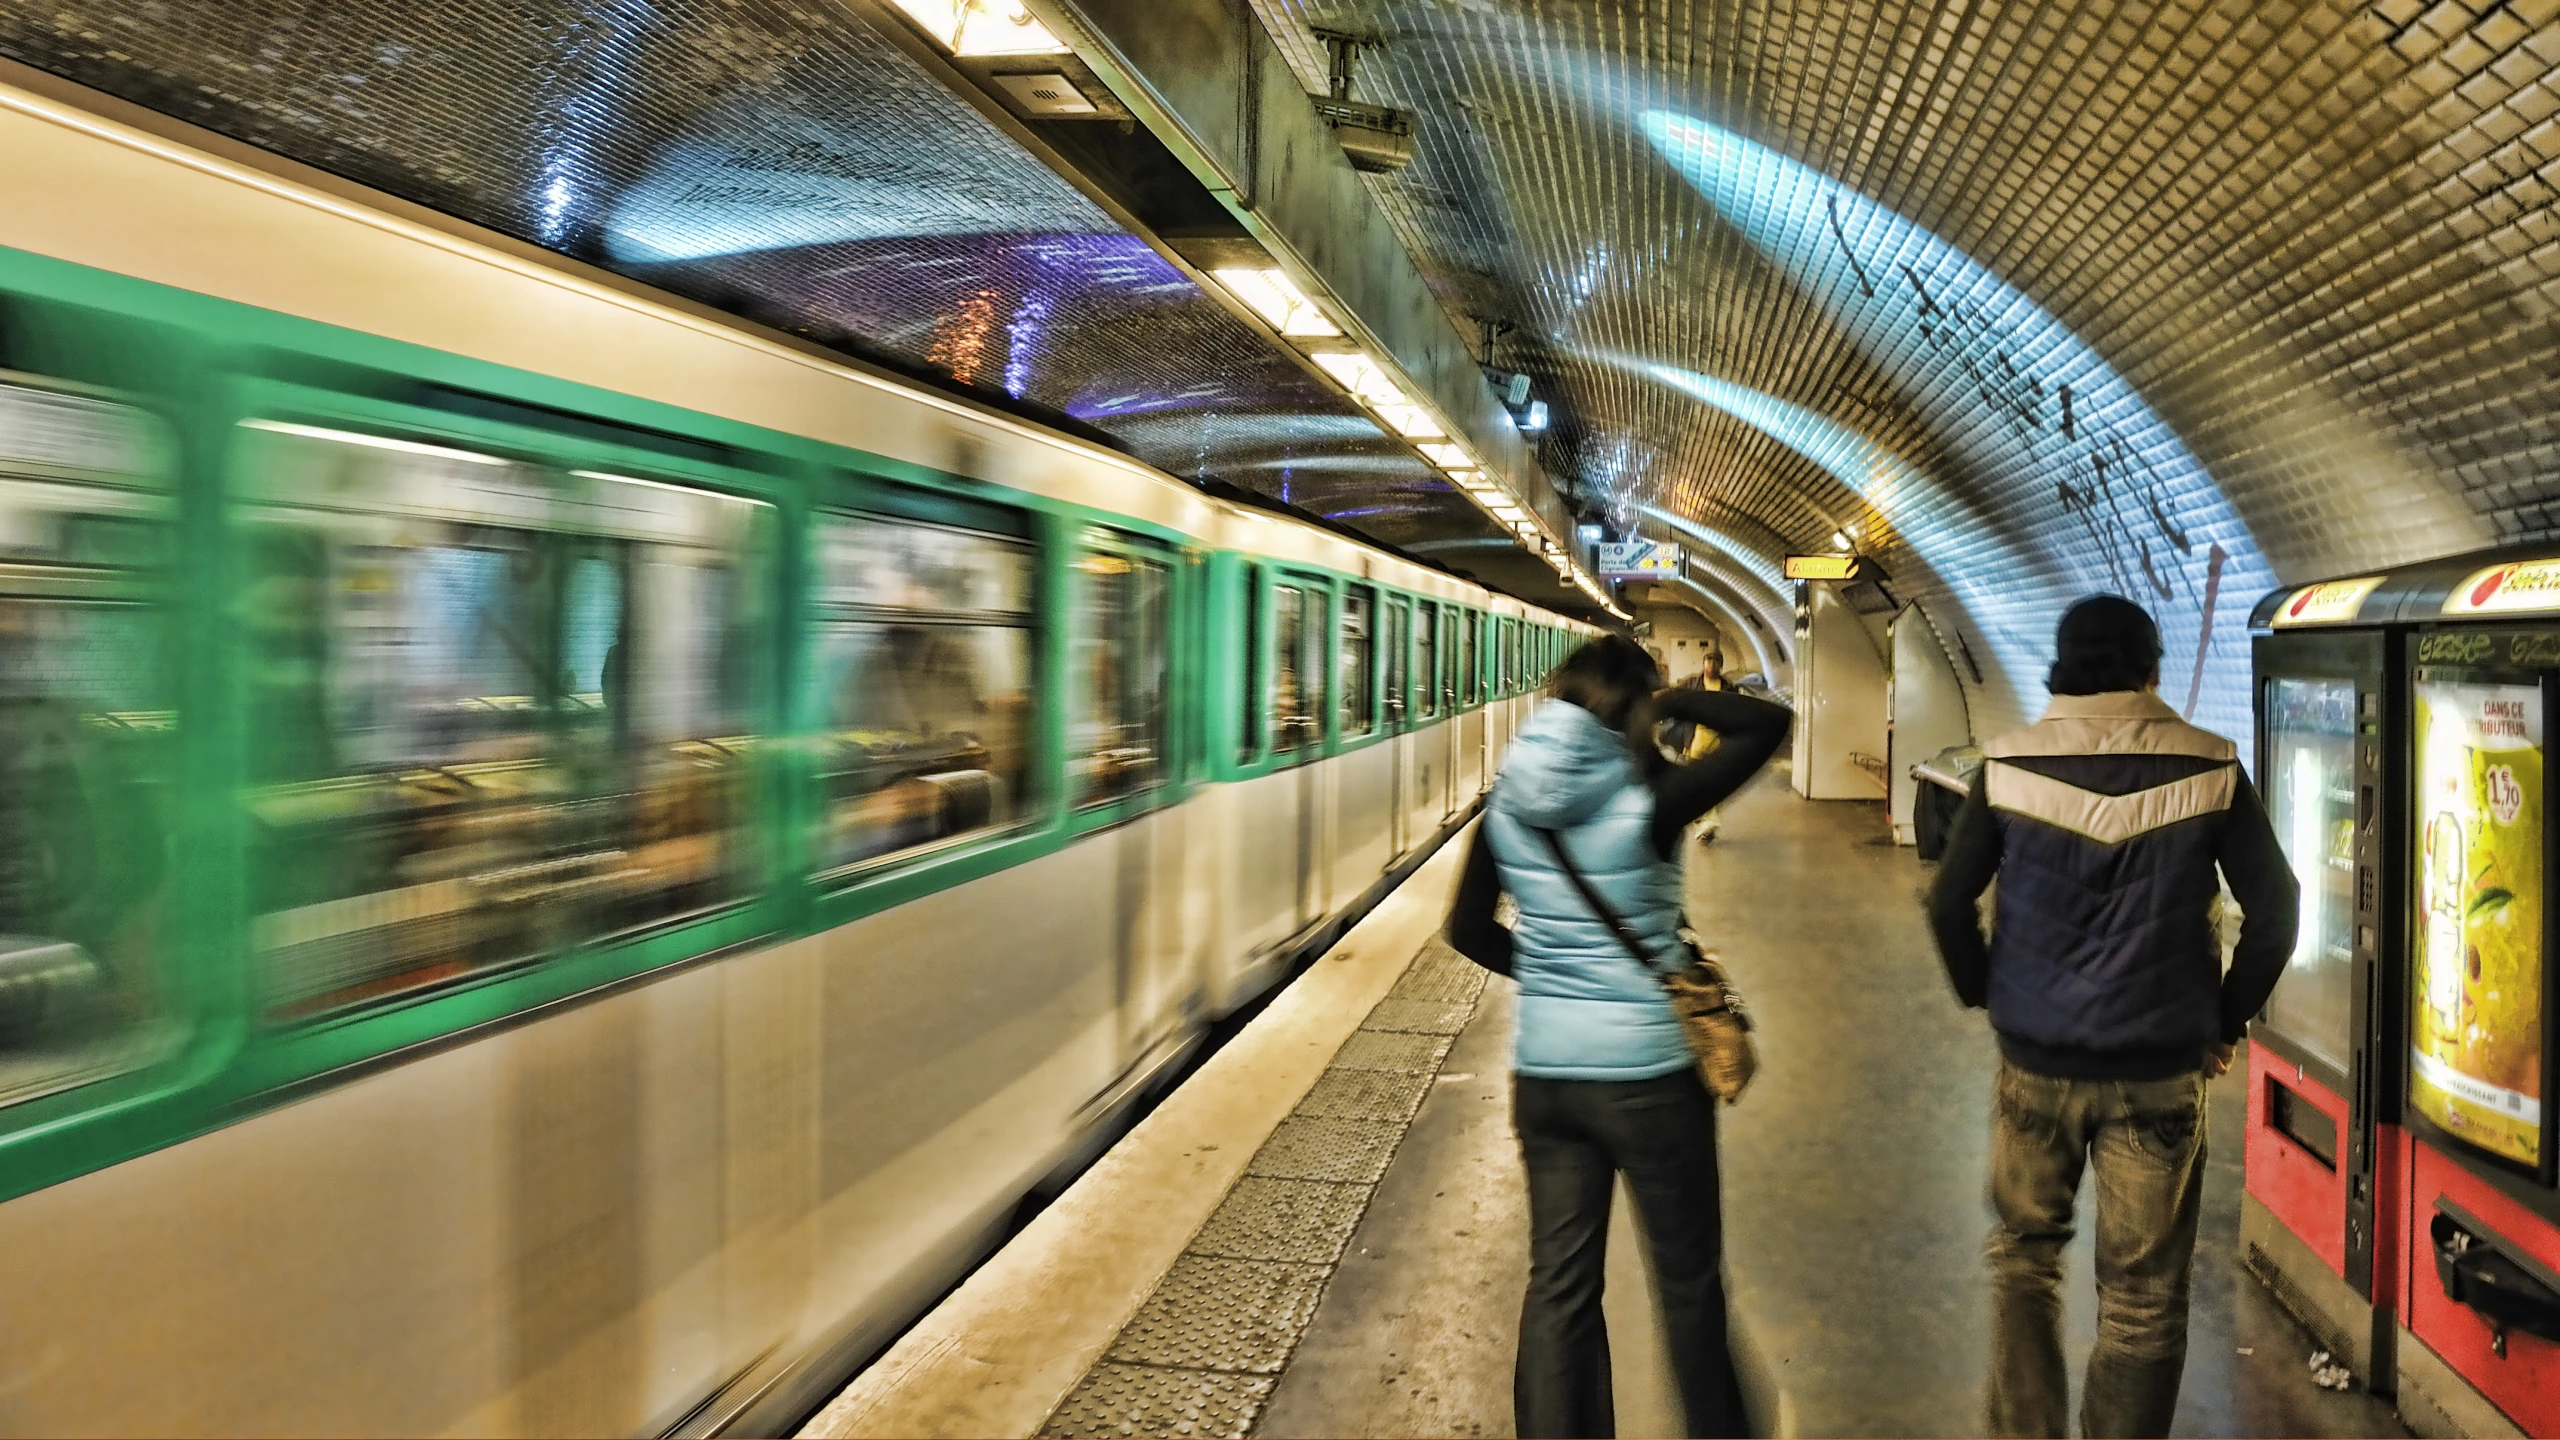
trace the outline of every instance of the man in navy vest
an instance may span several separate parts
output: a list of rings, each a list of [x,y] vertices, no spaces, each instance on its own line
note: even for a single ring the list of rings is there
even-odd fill
[[[2230,1068],[2234,1046],[2279,979],[2296,941],[2299,888],[2230,741],[2187,724],[2156,695],[2162,646],[2152,617],[2131,601],[2104,594],[2079,601],[2060,620],[2045,719],[1984,745],[1985,764],[1955,822],[1927,904],[1944,964],[1963,1004],[1988,1007],[2001,1052],[1991,1163],[1993,1322],[1987,1429],[1997,1436],[2066,1436],[2068,1383],[2060,1336],[2060,1275],[2084,1168],[2096,1170],[2098,1334],[2085,1374],[2080,1426],[2088,1437],[2167,1435],[2185,1358],[2190,1279],[2205,1167],[2207,1081]],[[2245,916],[2226,975],[2215,915],[2223,881]],[[1977,899],[1998,878],[1993,933],[1986,943]]]

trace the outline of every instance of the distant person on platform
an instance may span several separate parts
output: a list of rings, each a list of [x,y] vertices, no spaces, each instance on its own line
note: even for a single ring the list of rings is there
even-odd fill
[[[2236,1044],[2280,977],[2296,940],[2298,885],[2230,741],[2187,724],[2156,695],[2162,646],[2152,617],[2130,600],[2101,594],[2072,605],[2059,624],[2046,718],[1984,745],[1985,764],[1958,815],[1928,900],[1931,923],[1956,995],[1969,1007],[1988,1006],[2002,1057],[1996,1083],[1990,1198],[1998,1218],[1988,1247],[1994,1293],[1986,1428],[1995,1436],[2069,1435],[2059,1286],[2084,1167],[2096,1167],[2098,1332],[2085,1373],[2079,1423],[2087,1436],[2166,1436],[2176,1404],[2186,1350],[2191,1271],[2205,1170],[2208,1078],[2228,1071]],[[2216,931],[2217,867],[2246,916],[2227,976]],[[1987,944],[1976,902],[1999,879],[1993,934]]]

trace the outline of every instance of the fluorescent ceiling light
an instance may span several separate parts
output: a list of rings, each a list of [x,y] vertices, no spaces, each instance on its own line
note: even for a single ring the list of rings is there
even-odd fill
[[[1212,275],[1240,301],[1287,337],[1336,337],[1343,333],[1280,269],[1232,267],[1213,270]]]
[[[1400,390],[1388,379],[1380,366],[1365,353],[1354,351],[1318,353],[1312,356],[1315,362],[1355,396],[1366,402],[1408,403]]]
[[[239,422],[241,426],[282,434],[482,465],[503,466],[513,462],[501,457],[381,436],[263,419],[250,419]]]
[[[1424,443],[1417,448],[1436,465],[1453,471],[1472,469],[1476,464],[1461,445],[1453,443]]]
[[[1066,53],[1068,48],[1014,0],[895,0],[896,5],[946,49],[958,57],[968,57]]]
[[[1381,404],[1376,407],[1382,418],[1404,438],[1420,440],[1436,439],[1446,433],[1429,414],[1418,406],[1409,404]]]
[[[1315,362],[1403,437],[1414,439],[1438,439],[1444,434],[1443,429],[1402,390],[1376,361],[1362,352],[1328,352],[1312,355]]]

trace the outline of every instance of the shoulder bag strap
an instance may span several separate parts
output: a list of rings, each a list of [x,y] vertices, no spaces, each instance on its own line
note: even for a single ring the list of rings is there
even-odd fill
[[[1555,830],[1540,828],[1536,830],[1554,858],[1582,899],[1597,915],[1629,954],[1660,979],[1659,967],[1624,921],[1601,897],[1573,862]]]

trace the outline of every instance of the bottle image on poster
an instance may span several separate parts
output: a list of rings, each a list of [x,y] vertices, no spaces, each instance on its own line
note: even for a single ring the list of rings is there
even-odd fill
[[[2542,1132],[2543,826],[2542,694],[2537,686],[2428,683],[2416,686],[2420,934],[2414,951],[2411,1100],[2419,1111],[2451,1133],[2495,1155],[2538,1166]]]

